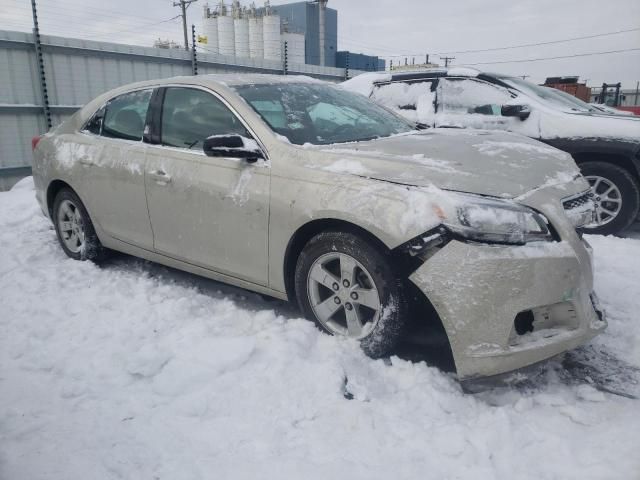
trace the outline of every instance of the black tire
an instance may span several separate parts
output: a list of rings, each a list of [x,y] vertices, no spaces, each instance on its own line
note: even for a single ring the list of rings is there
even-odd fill
[[[298,258],[295,273],[295,290],[299,306],[307,318],[312,319],[322,331],[332,334],[318,319],[313,311],[307,286],[307,280],[311,267],[318,258],[329,253],[343,253],[352,257],[367,270],[378,292],[381,305],[379,319],[371,331],[364,337],[359,339],[361,347],[369,357],[378,358],[389,355],[401,340],[408,318],[403,282],[393,270],[389,254],[378,247],[373,243],[355,234],[336,231],[329,231],[315,236],[306,245]]]
[[[107,250],[102,245],[96,233],[88,213],[84,205],[75,192],[67,188],[63,188],[57,194],[54,200],[52,212],[52,219],[56,232],[59,243],[66,255],[75,260],[90,260],[96,262],[103,260],[107,255]],[[84,246],[79,251],[75,252],[70,250],[65,243],[58,218],[61,206],[65,201],[69,201],[78,209],[81,219],[81,228],[84,233]]]
[[[599,234],[606,235],[619,233],[630,226],[637,218],[640,208],[640,189],[638,182],[628,170],[619,166],[607,162],[599,161],[592,161],[579,164],[584,177],[595,176],[603,177],[616,186],[620,192],[622,203],[619,213],[609,222],[597,227],[582,228],[585,233]]]

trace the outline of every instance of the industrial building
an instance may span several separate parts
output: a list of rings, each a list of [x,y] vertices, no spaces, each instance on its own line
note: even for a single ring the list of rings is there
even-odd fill
[[[268,0],[261,8],[252,3],[249,7],[242,6],[238,0],[234,0],[229,4],[225,4],[223,0],[211,6],[207,3],[204,8],[202,37],[206,37],[206,43],[202,42],[200,46],[207,52],[242,58],[250,58],[283,61],[285,42],[289,64],[303,64],[345,68],[348,59],[350,69],[367,71],[384,70],[385,61],[377,57],[337,50],[338,39],[337,34],[338,11],[327,7],[327,0],[304,1],[275,6],[271,6]]]
[[[347,51],[338,51],[336,55],[336,62],[335,66],[339,68],[348,68],[353,70],[368,71],[384,71],[386,67],[386,63],[385,60],[378,57],[359,53],[354,53]]]
[[[554,88],[570,94],[586,102],[590,102],[591,92],[591,88],[588,87],[585,82],[579,82],[579,76],[566,76],[564,77],[547,77],[543,86]]]
[[[334,9],[327,7],[327,0],[305,1],[286,4],[273,7],[282,20],[283,30],[304,35],[305,41],[305,64],[336,67],[337,40],[337,24],[338,12]]]

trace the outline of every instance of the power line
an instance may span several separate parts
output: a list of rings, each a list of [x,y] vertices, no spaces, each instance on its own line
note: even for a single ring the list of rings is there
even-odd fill
[[[634,51],[640,51],[640,48],[630,48],[626,49],[614,50],[598,52],[593,52],[577,54],[549,57],[545,57],[530,59],[524,59],[504,61],[487,62],[465,63],[465,65],[473,66],[478,65],[509,64],[507,63],[523,63],[540,61],[547,60],[564,59],[578,57],[592,56],[610,54],[627,52]]]
[[[467,53],[475,53],[513,49],[562,43],[580,40],[596,38],[632,32],[636,31],[640,31],[640,27],[621,30],[577,37],[574,37],[549,41],[515,45],[509,46],[466,50],[456,51],[436,52],[436,54],[445,55]],[[348,36],[344,36],[340,37],[348,40],[343,43],[369,48],[373,50],[394,51],[398,50],[387,47],[384,47],[372,44],[366,44],[358,41],[350,40]],[[391,58],[401,57],[424,56],[423,52],[419,53],[404,53],[389,55],[382,55]]]
[[[55,5],[47,4],[39,5],[38,10],[44,12],[45,16],[55,14],[62,15],[75,14],[87,18],[87,17],[100,18],[108,17],[116,19],[129,18],[134,18],[138,20],[153,21],[161,20],[158,18],[151,18],[146,15],[143,17],[137,15],[133,15],[116,9],[107,9],[92,6],[88,12],[85,5],[81,5],[66,3],[61,0],[57,0]],[[17,5],[7,5],[7,8],[12,8],[25,13],[25,19],[30,20],[28,17],[29,11],[23,4],[23,0],[11,0]]]
[[[156,37],[157,32],[141,32],[140,29],[155,26],[175,20],[180,17],[180,14],[171,18],[151,23],[144,23],[135,25],[125,29],[111,30],[106,30],[92,26],[86,26],[76,29],[76,38],[95,38],[115,41],[113,35],[121,33],[135,32],[137,36],[144,36],[144,35]],[[58,32],[63,36],[68,33],[68,28],[61,24],[54,24],[48,22],[44,29],[49,34]],[[24,29],[28,31],[28,26],[12,22],[11,27]]]
[[[468,50],[443,52],[443,54],[479,53],[480,52],[495,51],[512,49],[553,44],[582,40],[614,35],[624,33],[640,31],[640,28],[631,28],[633,29],[620,30],[616,31],[571,38],[550,41],[516,45],[510,46]]]

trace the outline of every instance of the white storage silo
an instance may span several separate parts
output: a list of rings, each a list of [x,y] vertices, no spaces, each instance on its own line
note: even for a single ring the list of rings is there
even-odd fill
[[[264,42],[262,17],[251,16],[249,19],[249,48],[250,58],[257,58],[261,59],[264,58]]]
[[[281,51],[281,38],[280,25],[281,23],[280,16],[267,13],[263,18],[264,57],[267,60],[273,60],[280,61],[282,60]]]
[[[235,45],[235,53],[236,57],[245,58],[250,58],[249,43],[249,20],[245,15],[240,12],[238,12],[234,21]]]
[[[281,34],[282,46],[282,54],[284,59],[284,46],[286,41],[287,43],[288,65],[296,64],[301,65],[305,64],[305,34],[289,33],[286,32]]]
[[[207,43],[202,45],[206,51],[212,53],[219,53],[218,36],[218,25],[217,16],[213,15],[208,15],[203,20],[203,35],[207,37]]]
[[[227,14],[226,8],[224,8],[217,18],[218,34],[218,45],[220,54],[230,56],[235,56],[235,45],[234,18]]]

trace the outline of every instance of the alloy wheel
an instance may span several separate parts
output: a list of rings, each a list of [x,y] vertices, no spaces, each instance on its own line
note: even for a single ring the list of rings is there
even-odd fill
[[[350,255],[336,252],[332,252],[321,256],[315,260],[309,271],[307,279],[307,291],[311,307],[317,319],[327,330],[333,334],[359,339],[363,338],[370,334],[379,321],[381,310],[380,296],[376,288],[371,275],[363,265]]]
[[[607,224],[614,220],[618,215],[622,207],[622,197],[619,188],[610,180],[600,176],[592,175],[585,177],[590,184],[596,209],[596,217],[595,221],[587,226],[587,228],[593,228],[602,226]]]
[[[81,212],[76,204],[69,200],[62,201],[58,210],[57,219],[58,227],[60,234],[66,248],[73,253],[78,253],[83,250],[85,243],[85,236],[84,223]]]

